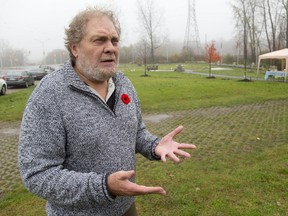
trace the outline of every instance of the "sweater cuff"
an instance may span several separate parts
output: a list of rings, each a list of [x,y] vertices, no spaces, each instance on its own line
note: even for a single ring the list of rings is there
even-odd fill
[[[108,178],[111,173],[106,173],[108,174],[104,175],[103,182],[103,190],[106,197],[109,201],[112,201],[117,197],[115,196],[109,191],[108,182]]]
[[[159,160],[162,158],[160,156],[156,155],[155,150],[158,145],[160,141],[160,138],[157,138],[154,142],[152,146],[152,156],[155,160]]]

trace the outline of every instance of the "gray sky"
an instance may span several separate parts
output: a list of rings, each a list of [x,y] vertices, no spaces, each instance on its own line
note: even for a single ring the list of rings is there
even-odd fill
[[[123,33],[122,36],[122,43],[126,45],[136,42],[139,35],[137,26],[138,20],[136,4],[138,0],[41,0],[0,0],[0,39],[6,41],[15,49],[23,49],[31,51],[31,58],[42,57],[43,49],[46,53],[58,48],[64,48],[64,29],[68,24],[73,16],[79,11],[86,8],[88,6],[92,6],[97,4],[110,6],[118,11]],[[200,39],[202,43],[204,42],[226,40],[233,38],[233,26],[232,11],[229,5],[234,0],[196,0],[196,16]],[[162,11],[163,17],[162,34],[168,36],[170,41],[179,41],[181,44],[184,40],[188,10],[187,8],[188,0],[153,0],[155,6],[159,6],[159,11]]]

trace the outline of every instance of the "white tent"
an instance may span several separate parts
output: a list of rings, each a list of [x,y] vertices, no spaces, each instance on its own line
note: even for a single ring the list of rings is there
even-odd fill
[[[283,66],[283,61],[285,61],[285,71],[287,72],[288,68],[288,48],[286,48],[281,50],[280,50],[260,55],[259,54],[258,61],[257,72],[257,76],[258,78],[259,69],[261,60],[264,59],[281,59],[282,61],[282,68]],[[286,74],[284,76],[285,82],[287,78],[286,78],[288,73],[284,73]],[[280,73],[282,72],[277,72]]]
[[[259,54],[258,61],[257,73],[258,75],[261,60],[264,59],[278,59],[285,60],[285,68],[288,69],[288,48],[287,48],[280,50],[260,55]]]

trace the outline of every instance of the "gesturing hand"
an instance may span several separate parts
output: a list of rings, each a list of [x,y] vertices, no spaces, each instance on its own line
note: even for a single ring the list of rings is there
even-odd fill
[[[131,171],[120,171],[113,173],[108,176],[108,188],[111,193],[116,196],[134,196],[138,195],[155,194],[165,195],[166,191],[161,187],[148,187],[141,185],[137,185],[137,184],[130,181],[128,180],[134,176],[135,176],[135,171],[133,170],[129,170]]]
[[[170,158],[175,162],[177,163],[181,161],[180,160],[176,155],[178,155],[187,158],[191,157],[189,153],[182,150],[180,149],[193,149],[197,147],[193,144],[179,143],[173,140],[174,137],[183,130],[183,126],[180,126],[162,138],[157,146],[155,150],[155,154],[160,157],[163,162],[166,162],[166,156]]]

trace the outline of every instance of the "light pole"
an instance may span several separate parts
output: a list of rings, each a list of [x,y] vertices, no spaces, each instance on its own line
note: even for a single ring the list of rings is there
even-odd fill
[[[45,50],[45,41],[46,43],[49,39],[42,40],[36,39],[36,40],[42,44],[42,51],[43,57],[42,62],[45,66],[46,63],[45,56],[46,55]]]
[[[3,64],[2,55],[2,51],[0,54],[0,60],[1,68],[3,68]]]

